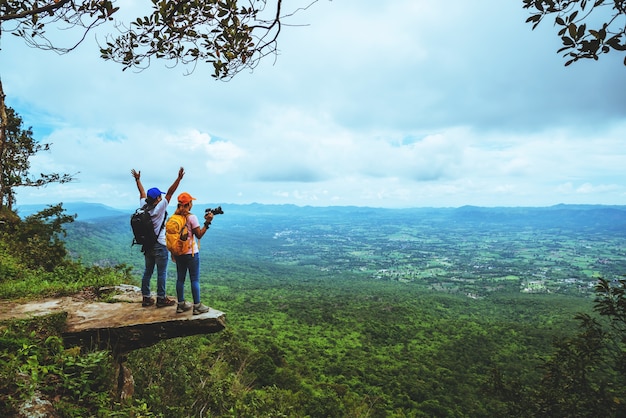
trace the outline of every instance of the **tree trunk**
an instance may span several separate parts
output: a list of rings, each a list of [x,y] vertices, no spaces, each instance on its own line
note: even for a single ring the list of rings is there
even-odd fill
[[[4,164],[6,141],[6,130],[8,122],[7,118],[5,102],[5,95],[2,87],[2,83],[0,78],[0,211],[3,207],[5,198],[4,193],[5,180],[4,175]]]
[[[114,361],[117,375],[117,396],[120,401],[132,400],[134,393],[134,379],[131,371],[126,364],[127,359],[125,355],[120,355],[115,357]]]

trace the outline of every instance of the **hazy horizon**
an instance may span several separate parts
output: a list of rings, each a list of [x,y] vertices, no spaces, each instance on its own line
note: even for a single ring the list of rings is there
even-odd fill
[[[17,190],[17,204],[51,201],[87,201],[122,207],[132,206],[138,197],[130,169],[141,170],[144,186],[167,190],[182,165],[187,173],[179,188],[204,201],[322,206],[403,207],[457,207],[468,205],[495,207],[541,207],[559,204],[626,204],[626,110],[623,54],[615,52],[565,67],[557,30],[549,20],[533,30],[522,2],[397,0],[383,3],[371,0],[318,1],[287,19],[278,39],[278,57],[268,57],[252,73],[245,71],[226,83],[213,80],[211,65],[200,65],[188,76],[183,67],[167,68],[166,63],[154,60],[146,71],[122,71],[121,66],[100,60],[97,44],[112,27],[97,27],[78,48],[65,56],[30,48],[17,36],[4,36],[0,43],[0,70],[7,106],[14,108],[40,141],[53,144],[50,151],[32,158],[31,173],[77,173],[77,182]],[[286,14],[311,2],[295,0],[282,8]],[[55,39],[68,40],[76,33],[48,29]],[[119,19],[128,9],[121,5]]]
[[[214,207],[218,205],[243,207],[250,206],[293,206],[297,208],[357,208],[370,209],[393,210],[424,209],[457,209],[471,207],[490,209],[543,208],[551,208],[560,206],[571,207],[601,207],[622,208],[626,209],[626,205],[596,204],[575,203],[577,204],[558,203],[553,205],[537,206],[524,205],[508,206],[463,205],[459,206],[422,206],[400,207],[383,207],[356,205],[300,205],[292,203],[262,203],[258,202],[244,203],[220,202],[196,202],[194,205],[195,211],[203,210],[209,207]],[[64,208],[75,206],[99,206],[120,211],[132,211],[139,207],[139,201],[136,205],[118,206],[112,206],[104,203],[96,202],[73,201],[71,202],[41,203],[17,204],[15,207],[16,210],[44,207],[61,203]],[[177,202],[173,201],[167,207],[174,207]]]

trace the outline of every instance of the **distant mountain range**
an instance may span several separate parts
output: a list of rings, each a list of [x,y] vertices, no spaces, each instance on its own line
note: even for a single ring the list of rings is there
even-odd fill
[[[426,217],[436,222],[469,222],[479,224],[516,224],[528,222],[534,224],[564,225],[568,224],[589,225],[622,228],[626,227],[626,206],[610,205],[573,205],[561,204],[548,207],[490,207],[464,206],[456,208],[427,208],[387,209],[370,207],[342,206],[320,207],[288,205],[267,205],[254,203],[241,205],[237,204],[221,204],[225,212],[239,217],[260,216],[289,216],[324,218],[338,216],[360,217],[370,218],[372,222],[379,221],[391,222]],[[62,204],[68,214],[77,214],[77,221],[90,221],[104,218],[130,216],[135,209],[117,209],[98,203],[71,202]],[[17,213],[23,218],[44,209],[47,205],[18,205]],[[202,204],[198,203],[194,205],[198,213],[209,207],[214,208],[219,204]],[[173,203],[169,211],[173,211]]]
[[[86,221],[110,217],[126,216],[130,216],[136,208],[123,209],[115,208],[99,203],[76,202],[63,203],[63,207],[68,214],[77,214],[77,221]],[[247,204],[245,205],[228,205],[229,208],[237,208],[236,211],[253,212],[263,211],[263,213],[273,212],[282,207],[281,211],[291,208],[298,208],[294,205],[273,205]],[[22,218],[29,216],[49,206],[44,204],[32,204],[30,205],[17,205],[17,213]],[[194,207],[203,210],[210,207],[213,208],[220,204],[205,204],[195,203]],[[169,209],[172,213],[175,205],[171,203]]]
[[[114,208],[98,203],[74,202],[63,203],[63,207],[68,214],[77,214],[77,221],[83,221],[123,215],[132,213],[132,211],[126,211]],[[35,205],[17,205],[17,212],[20,217],[24,218],[37,212],[51,205],[33,204]]]

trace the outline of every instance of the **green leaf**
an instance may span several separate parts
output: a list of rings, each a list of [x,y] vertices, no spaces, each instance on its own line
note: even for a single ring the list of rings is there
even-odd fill
[[[568,26],[568,29],[570,37],[574,39],[578,39],[577,34],[577,27],[574,23],[570,23]]]

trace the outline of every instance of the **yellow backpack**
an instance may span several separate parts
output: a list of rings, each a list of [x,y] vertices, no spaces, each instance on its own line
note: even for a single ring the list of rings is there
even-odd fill
[[[165,237],[167,249],[175,256],[186,254],[191,249],[192,257],[193,255],[194,239],[192,231],[189,230],[187,226],[187,219],[184,215],[173,214],[168,220],[165,226]]]

